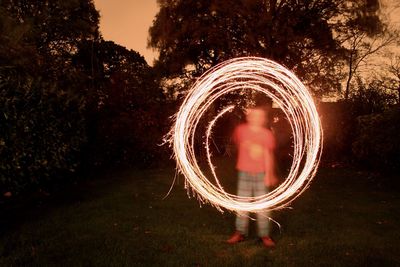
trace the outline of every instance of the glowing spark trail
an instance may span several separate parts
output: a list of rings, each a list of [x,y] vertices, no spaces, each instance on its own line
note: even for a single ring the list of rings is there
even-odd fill
[[[238,212],[242,211],[257,212],[282,208],[287,205],[302,193],[307,187],[316,173],[320,158],[322,147],[322,132],[319,117],[313,100],[307,89],[294,74],[282,66],[270,60],[254,57],[244,57],[225,61],[203,74],[192,87],[185,99],[176,116],[176,121],[169,135],[178,169],[185,177],[186,188],[191,189],[196,193],[200,200],[208,202],[220,210],[225,209]],[[212,184],[203,173],[198,165],[194,150],[194,135],[200,119],[213,102],[223,95],[235,91],[240,91],[244,89],[261,92],[271,98],[284,112],[290,123],[294,138],[293,143],[294,148],[292,165],[289,173],[285,180],[275,189],[264,196],[254,197],[242,197],[230,194],[224,191],[218,180],[211,158],[209,146],[209,140],[213,126],[221,116],[232,109],[233,107],[226,108],[209,123],[206,135],[206,150],[208,162],[217,185]]]

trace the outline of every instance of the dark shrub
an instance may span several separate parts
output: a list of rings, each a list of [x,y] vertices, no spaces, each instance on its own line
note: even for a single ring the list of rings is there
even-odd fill
[[[80,149],[86,138],[84,121],[81,112],[81,99],[72,93],[59,89],[54,85],[39,78],[30,76],[22,71],[3,67],[0,71],[0,105],[2,109],[0,116],[0,183],[1,191],[20,191],[35,186],[45,186],[53,179],[60,179],[69,173],[75,172],[78,167]]]
[[[358,117],[358,135],[352,145],[352,150],[355,157],[359,162],[366,166],[370,166],[382,170],[399,171],[400,169],[400,108],[396,107],[380,113],[362,116]]]

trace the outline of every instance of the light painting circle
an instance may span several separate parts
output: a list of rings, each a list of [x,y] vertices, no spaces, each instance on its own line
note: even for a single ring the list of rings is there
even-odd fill
[[[307,89],[293,73],[278,63],[264,58],[254,57],[242,57],[225,61],[214,67],[202,75],[193,85],[176,115],[175,122],[170,133],[170,139],[178,169],[185,177],[186,188],[193,191],[202,201],[208,202],[220,210],[259,212],[282,208],[288,205],[306,189],[316,173],[322,150],[322,132],[321,125],[314,101]],[[223,95],[239,90],[254,90],[262,93],[271,98],[285,114],[290,124],[293,135],[293,161],[288,175],[277,188],[265,195],[257,197],[242,197],[225,192],[218,180],[211,159],[209,144],[209,140],[212,128],[218,119],[235,107],[229,106],[222,110],[209,124],[206,136],[206,147],[208,162],[217,184],[212,183],[203,173],[198,164],[195,153],[194,144],[194,136],[201,117],[217,98]]]

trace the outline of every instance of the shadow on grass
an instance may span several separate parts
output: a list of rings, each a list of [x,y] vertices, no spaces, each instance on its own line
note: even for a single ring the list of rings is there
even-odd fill
[[[366,174],[344,168],[333,169],[321,168],[310,188],[287,209],[274,212],[273,217],[282,225],[281,230],[275,225],[273,236],[277,243],[276,250],[266,251],[258,241],[254,232],[254,225],[249,239],[232,247],[224,242],[234,229],[234,214],[227,212],[221,213],[208,205],[202,205],[193,197],[189,198],[184,186],[183,178],[179,176],[169,196],[164,198],[169,189],[175,174],[174,169],[158,169],[145,171],[133,170],[118,171],[102,174],[100,179],[89,179],[86,183],[73,186],[57,196],[51,196],[31,204],[7,209],[2,220],[2,234],[0,238],[0,266],[286,266],[400,266],[398,250],[400,242],[398,207],[400,203],[399,193],[376,186],[375,182],[365,178]],[[231,165],[222,163],[218,170],[226,175],[225,187],[234,191],[235,180],[228,177],[236,177]]]

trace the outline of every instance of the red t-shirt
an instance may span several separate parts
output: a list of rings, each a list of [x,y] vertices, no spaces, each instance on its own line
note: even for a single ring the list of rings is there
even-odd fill
[[[234,132],[233,139],[236,144],[238,148],[238,158],[236,168],[240,171],[244,171],[253,173],[257,173],[264,172],[268,166],[265,166],[265,158],[264,151],[268,149],[269,150],[275,150],[275,140],[273,135],[271,131],[265,128],[261,128],[257,130],[253,130],[246,124],[241,124],[236,128]]]

